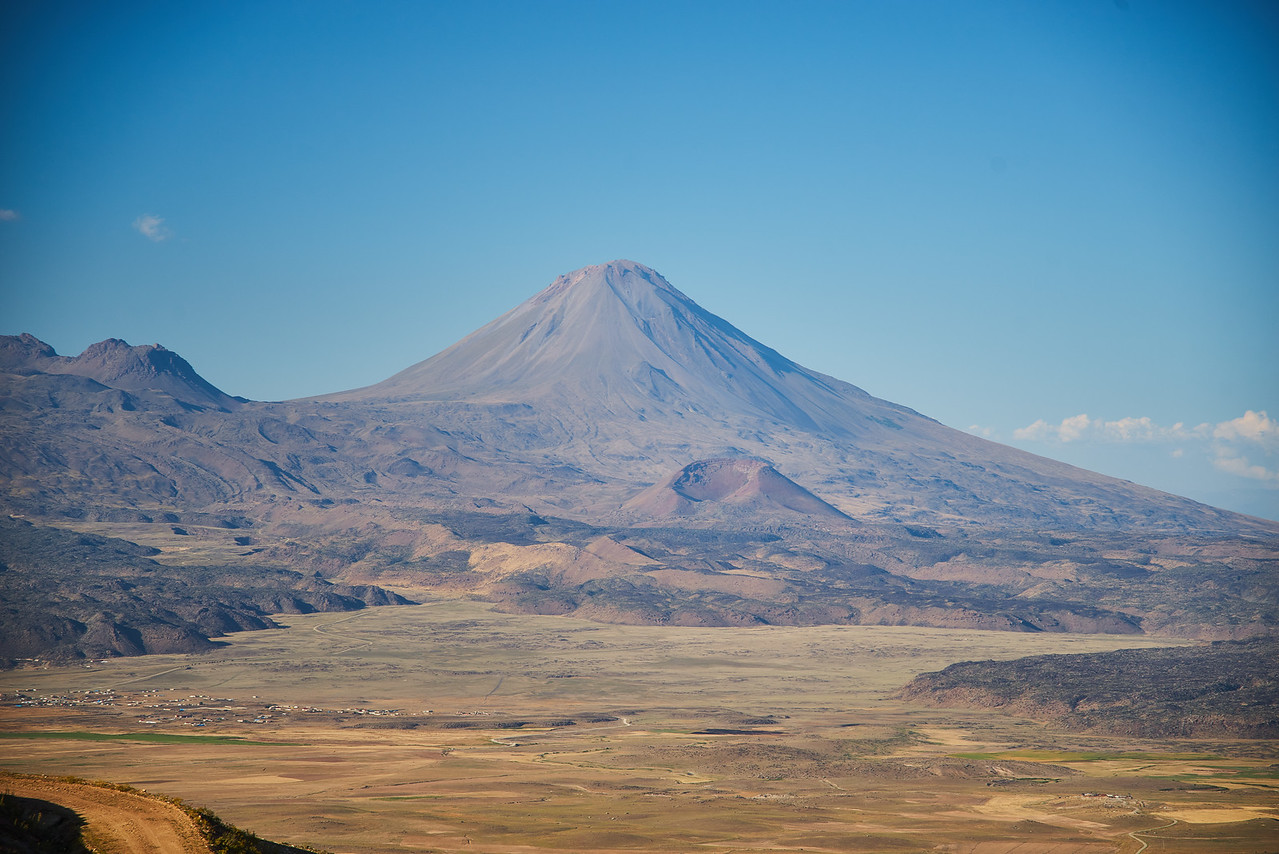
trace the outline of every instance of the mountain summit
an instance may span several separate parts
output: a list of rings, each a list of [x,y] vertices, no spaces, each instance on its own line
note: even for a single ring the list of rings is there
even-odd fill
[[[171,399],[186,407],[229,409],[243,402],[229,396],[200,376],[184,358],[159,344],[133,346],[120,339],[110,338],[91,345],[76,357],[62,357],[49,345],[30,334],[25,333],[19,336],[0,336],[0,374],[19,376],[34,376],[42,374],[59,374],[88,378],[103,387],[133,394],[156,395]]]
[[[333,400],[451,400],[478,403],[555,404],[599,414],[627,417],[697,413],[719,420],[732,416],[760,417],[808,430],[854,435],[870,408],[888,414],[910,411],[871,397],[859,388],[799,366],[699,306],[651,268],[633,261],[619,260],[564,274],[535,296],[438,354],[374,386],[327,397]]]

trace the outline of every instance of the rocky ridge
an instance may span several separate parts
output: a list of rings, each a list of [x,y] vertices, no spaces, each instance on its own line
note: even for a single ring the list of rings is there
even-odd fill
[[[1279,641],[1271,638],[1239,642],[1219,642],[1204,646],[1029,657],[1010,661],[961,662],[934,673],[921,674],[899,692],[898,697],[935,706],[996,709],[1032,719],[1049,720],[1069,730],[1141,738],[1240,738],[1273,739],[1279,736],[1279,683],[1273,663],[1279,659]]]

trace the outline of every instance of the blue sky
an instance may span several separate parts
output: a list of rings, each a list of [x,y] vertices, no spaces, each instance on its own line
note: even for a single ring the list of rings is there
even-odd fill
[[[0,333],[31,332],[69,355],[106,336],[171,347],[227,392],[265,400],[310,395],[373,383],[438,351],[571,269],[624,256],[651,265],[698,302],[787,356],[965,430],[1208,502],[1279,519],[1279,8],[1272,3],[1109,0],[1062,2],[629,3],[9,2],[0,9]]]

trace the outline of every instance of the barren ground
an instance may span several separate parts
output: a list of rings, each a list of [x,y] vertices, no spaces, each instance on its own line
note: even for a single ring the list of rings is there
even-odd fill
[[[209,849],[191,818],[172,804],[133,793],[63,780],[4,775],[0,777],[0,791],[21,797],[38,799],[66,806],[76,812],[85,822],[82,833],[86,845],[99,854],[209,854]]]
[[[289,629],[239,634],[218,652],[194,656],[156,656],[59,667],[30,667],[0,674],[0,768],[113,780],[211,807],[227,821],[270,839],[362,854],[414,851],[521,852],[552,851],[941,851],[980,854],[1092,854],[1096,852],[1274,852],[1279,831],[1279,751],[1274,743],[1127,739],[1071,735],[1028,720],[986,712],[927,709],[887,698],[914,675],[955,661],[1168,644],[1166,639],[877,627],[703,629],[602,625],[564,618],[506,615],[481,604],[453,601],[282,619]]]

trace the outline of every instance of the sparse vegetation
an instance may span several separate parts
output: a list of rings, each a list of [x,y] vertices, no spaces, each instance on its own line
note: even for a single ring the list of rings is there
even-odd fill
[[[112,733],[138,730],[134,718],[159,719],[155,703],[243,707],[207,733],[214,739],[81,741],[53,738],[26,741],[20,751],[0,751],[0,764],[20,770],[58,770],[135,782],[208,806],[227,821],[268,838],[296,838],[341,851],[370,852],[397,845],[427,850],[509,852],[547,845],[575,850],[687,851],[691,840],[720,846],[892,850],[1003,841],[1117,847],[1130,831],[1177,821],[1192,836],[1200,814],[1238,817],[1216,854],[1261,851],[1273,828],[1273,743],[1077,735],[1000,711],[930,708],[889,697],[912,676],[963,659],[1011,659],[1025,652],[1095,652],[1156,643],[1141,637],[841,626],[704,629],[669,626],[623,626],[495,612],[484,604],[452,601],[413,607],[287,617],[288,631],[242,634],[212,656],[116,659],[102,664],[23,669],[0,674],[0,689],[87,700],[83,705],[0,705],[0,728]],[[154,732],[194,736],[189,724],[210,714],[197,709],[195,718],[164,718]],[[114,704],[96,704],[86,687],[114,688]]]
[[[280,844],[261,839],[254,834],[226,823],[213,812],[205,808],[193,808],[179,801],[175,801],[196,823],[213,854],[303,854],[307,852],[324,853],[310,847],[302,848]]]
[[[214,744],[237,745],[277,745],[277,742],[254,741],[240,736],[214,736],[192,735],[152,731],[119,733],[111,733],[80,731],[62,731],[32,730],[20,732],[0,732],[0,739],[70,740],[77,741],[106,741],[141,742],[163,744]]]

